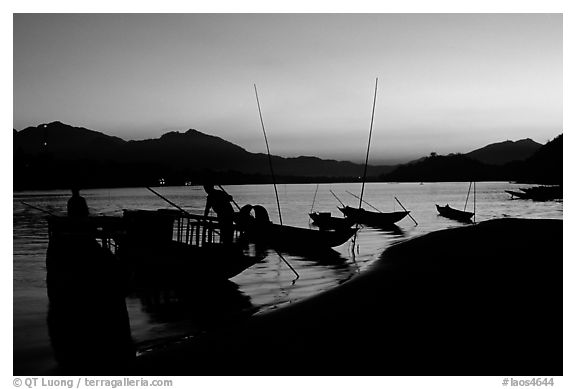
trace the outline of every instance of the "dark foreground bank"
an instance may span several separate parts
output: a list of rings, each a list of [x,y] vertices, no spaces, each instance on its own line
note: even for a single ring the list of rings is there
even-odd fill
[[[137,357],[134,373],[149,375],[478,375],[543,376],[562,375],[562,220],[499,219],[466,227],[435,232],[389,248],[372,269],[337,288],[320,295],[250,319],[240,326]]]

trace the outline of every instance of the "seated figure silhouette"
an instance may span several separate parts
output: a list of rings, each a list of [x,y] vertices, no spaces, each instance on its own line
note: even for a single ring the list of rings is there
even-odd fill
[[[204,189],[208,195],[204,214],[205,218],[209,213],[211,209],[216,213],[220,227],[220,232],[221,242],[225,244],[230,244],[233,240],[233,227],[234,211],[231,202],[233,197],[221,190],[215,189],[213,184],[209,182],[204,184]]]
[[[68,217],[75,218],[84,218],[88,216],[89,212],[88,207],[86,201],[79,193],[79,187],[73,187],[71,191],[72,191],[72,195],[67,204],[67,211]]]

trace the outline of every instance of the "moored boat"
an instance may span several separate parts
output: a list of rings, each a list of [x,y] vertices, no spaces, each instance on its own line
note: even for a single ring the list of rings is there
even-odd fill
[[[353,221],[349,219],[336,217],[332,216],[330,212],[310,212],[309,215],[313,222],[320,230],[329,230],[344,229],[352,227],[354,223]]]
[[[358,230],[349,226],[336,229],[314,229],[273,223],[269,218],[267,210],[262,205],[245,205],[241,210],[237,219],[236,228],[248,241],[269,246],[271,248],[299,252],[310,252],[328,250],[346,243],[354,234]],[[253,212],[254,216],[249,212]]]
[[[353,228],[344,228],[333,230],[319,230],[294,226],[277,224],[270,222],[263,224],[256,224],[249,227],[245,230],[249,240],[256,243],[265,244],[272,248],[298,252],[310,252],[328,250],[346,243],[353,236],[357,229]]]
[[[86,251],[101,248],[110,253],[133,274],[135,279],[152,281],[159,278],[184,277],[191,279],[227,279],[232,278],[256,263],[262,260],[263,256],[251,250],[239,241],[231,244],[223,244],[220,240],[220,228],[216,218],[191,215],[171,210],[125,210],[122,217],[89,217],[81,220],[64,217],[49,217],[50,235],[49,252],[57,250],[59,255],[47,258],[75,258],[81,260]]]
[[[165,268],[171,268],[182,273],[178,275],[192,278],[197,277],[205,279],[230,279],[263,259],[263,256],[252,250],[238,239],[234,239],[234,243],[226,244],[222,242],[220,228],[217,218],[188,214],[173,210],[157,210],[153,211],[141,210],[127,211],[123,212],[126,225],[126,236],[120,247],[121,258],[130,261],[134,266],[142,271],[151,271],[154,276],[154,269],[161,270]]]
[[[409,215],[410,211],[401,211],[385,213],[386,212],[373,212],[362,209],[354,208],[347,206],[337,208],[345,215],[345,217],[355,223],[376,227],[388,227],[398,222],[408,215]]]
[[[455,220],[469,223],[474,215],[473,212],[464,211],[452,208],[448,204],[444,206],[440,206],[436,204],[436,208],[441,216]]]
[[[517,197],[523,199],[528,199],[536,201],[545,201],[558,200],[563,198],[563,191],[562,186],[557,185],[549,186],[542,185],[540,186],[535,186],[527,188],[520,188],[521,192],[515,191],[509,191],[504,191],[512,195],[512,197]]]
[[[529,195],[523,192],[513,191],[509,190],[505,190],[506,193],[510,194],[512,199],[516,198],[523,199],[530,199]]]

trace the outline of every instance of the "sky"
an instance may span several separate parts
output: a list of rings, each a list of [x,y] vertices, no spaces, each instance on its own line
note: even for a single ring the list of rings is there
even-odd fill
[[[130,140],[156,138],[169,131],[185,131],[192,128],[230,141],[252,152],[266,152],[254,89],[256,83],[271,153],[284,156],[314,155],[323,158],[364,162],[368,142],[376,77],[378,81],[370,156],[370,163],[399,163],[434,153],[467,152],[494,142],[531,138],[542,144],[563,132],[562,14],[371,14],[14,14],[13,25],[13,127],[17,130],[57,120]]]

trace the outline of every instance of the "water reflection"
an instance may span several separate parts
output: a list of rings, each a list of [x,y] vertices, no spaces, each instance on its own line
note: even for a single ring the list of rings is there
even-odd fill
[[[321,250],[301,250],[295,249],[293,250],[284,248],[279,250],[280,253],[285,254],[293,255],[295,259],[302,261],[309,261],[317,263],[318,265],[331,266],[341,266],[346,264],[347,258],[343,257],[342,254],[335,250],[330,248]]]
[[[156,323],[180,323],[181,330],[189,335],[201,330],[211,329],[222,326],[251,315],[255,309],[251,302],[251,298],[240,291],[237,284],[228,280],[219,282],[203,283],[194,282],[159,285],[152,285],[148,287],[140,287],[130,293],[130,298],[138,299],[144,312],[148,315],[151,322]]]
[[[132,342],[128,314],[125,302],[125,274],[113,256],[104,250],[94,242],[88,241],[69,245],[49,247],[46,260],[47,266],[47,289],[49,301],[47,320],[50,342],[61,374],[114,374],[122,372],[135,356],[135,350]]]
[[[377,227],[376,229],[381,231],[385,233],[383,235],[394,237],[404,237],[405,235],[405,231],[400,227],[394,224],[391,224],[393,225]]]

